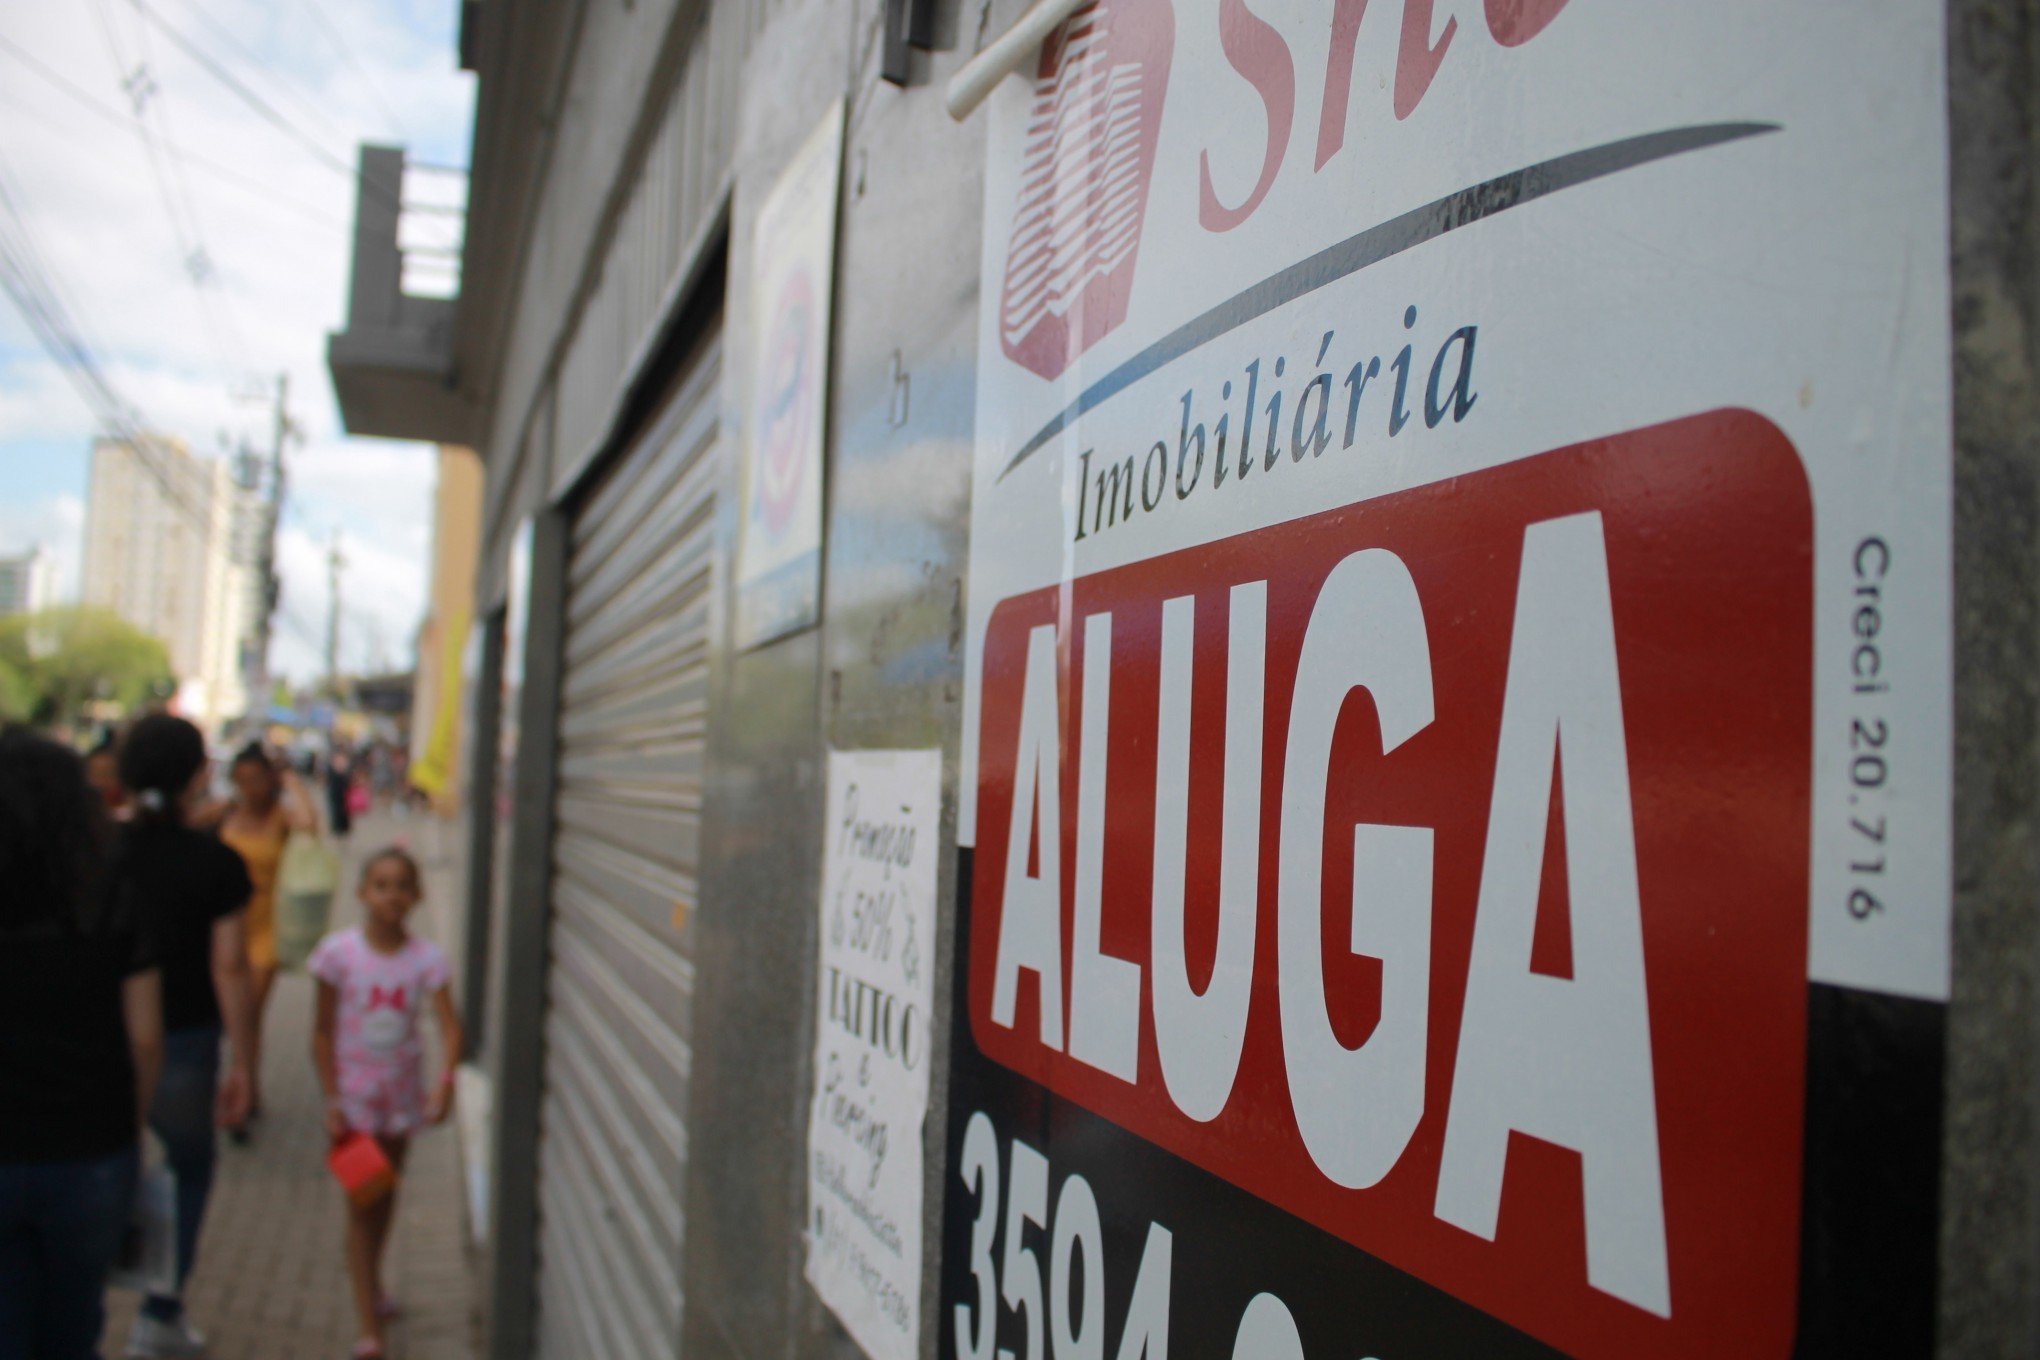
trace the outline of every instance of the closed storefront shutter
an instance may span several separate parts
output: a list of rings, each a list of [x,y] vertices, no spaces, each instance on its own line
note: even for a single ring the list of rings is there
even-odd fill
[[[675,1356],[679,1337],[693,970],[690,929],[697,884],[710,609],[713,595],[717,356],[713,348],[687,371],[665,409],[584,498],[575,514],[568,572],[539,1155],[538,1352],[549,1360]]]

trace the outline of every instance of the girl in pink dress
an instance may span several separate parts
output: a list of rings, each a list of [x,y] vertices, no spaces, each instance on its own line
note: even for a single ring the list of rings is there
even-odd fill
[[[444,1121],[452,1105],[454,1071],[462,1053],[462,1032],[452,997],[448,962],[438,946],[407,931],[405,920],[423,896],[417,863],[403,849],[389,848],[364,862],[357,893],[366,910],[362,925],[327,936],[306,965],[319,984],[313,1055],[325,1096],[327,1132],[336,1142],[356,1130],[376,1137],[393,1167],[400,1170],[409,1136],[418,1129]],[[380,1264],[395,1209],[395,1192],[366,1207],[349,1204],[347,1253],[362,1337],[352,1353],[361,1360],[378,1360],[383,1354],[383,1322],[395,1313],[395,1304],[380,1288]],[[428,1090],[421,1025],[428,1008],[440,1029],[441,1073]]]

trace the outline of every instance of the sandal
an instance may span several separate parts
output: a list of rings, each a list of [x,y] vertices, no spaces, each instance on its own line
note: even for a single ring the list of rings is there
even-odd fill
[[[355,1343],[350,1353],[351,1360],[384,1360],[385,1353],[381,1345],[370,1338],[362,1338]]]

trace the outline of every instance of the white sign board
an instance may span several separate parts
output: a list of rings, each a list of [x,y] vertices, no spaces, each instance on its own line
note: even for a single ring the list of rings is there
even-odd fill
[[[1791,643],[1813,657],[1808,965],[1813,980],[1942,1001],[1948,989],[1951,795],[1951,438],[1944,15],[1938,5],[1719,0],[1702,6],[1501,0],[1366,6],[1290,0],[1208,10],[1156,0],[1115,0],[1058,31],[1033,79],[1007,79],[989,100],[960,841],[976,844],[985,630],[1001,600],[1143,560],[1712,411],[1749,410],[1785,436],[1812,507],[1812,626]],[[1702,449],[1669,457],[1704,472]]]
[[[939,750],[831,752],[829,761],[812,1100],[808,1152],[807,1279],[872,1360],[918,1360],[922,1231],[923,1127],[929,1096],[928,1047],[934,956],[941,775]]]
[[[759,209],[751,247],[750,332],[744,429],[745,507],[737,570],[739,645],[761,642],[811,624],[817,616],[822,528],[822,483],[837,211],[843,132],[843,105],[838,99],[781,174]]]

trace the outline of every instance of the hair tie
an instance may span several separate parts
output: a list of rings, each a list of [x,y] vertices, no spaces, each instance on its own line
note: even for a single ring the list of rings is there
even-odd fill
[[[166,805],[165,795],[162,790],[152,788],[138,791],[136,798],[137,805],[144,810],[154,812],[162,811]]]

